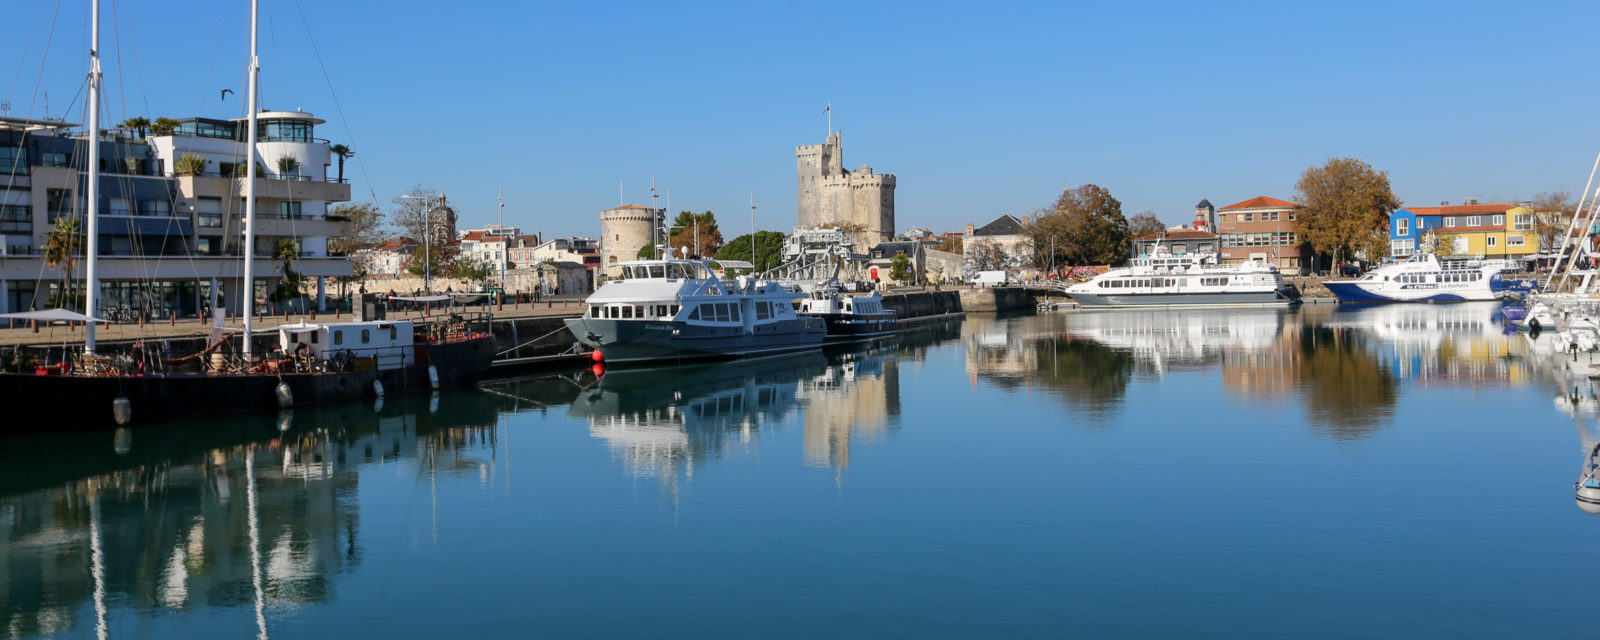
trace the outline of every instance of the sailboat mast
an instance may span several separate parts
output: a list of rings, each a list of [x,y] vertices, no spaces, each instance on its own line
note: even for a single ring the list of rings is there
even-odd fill
[[[243,354],[248,359],[252,351],[252,338],[254,307],[254,289],[255,220],[256,204],[255,190],[257,175],[256,151],[257,143],[257,112],[259,69],[257,34],[258,30],[258,0],[251,0],[250,56],[248,72],[246,152],[246,184],[244,222],[244,260],[241,291],[243,303]]]
[[[102,73],[99,56],[100,26],[100,0],[94,0],[92,4],[90,66],[88,82],[88,99],[89,127],[86,194],[87,202],[86,214],[85,279],[86,302],[84,312],[86,316],[97,317],[98,294],[97,267],[98,240],[99,142],[100,132],[99,111]],[[85,353],[92,356],[96,350],[96,323],[90,320],[85,326]]]

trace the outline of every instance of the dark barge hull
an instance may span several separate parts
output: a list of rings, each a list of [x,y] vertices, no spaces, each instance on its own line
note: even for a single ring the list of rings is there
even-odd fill
[[[437,373],[439,388],[471,383],[487,371],[494,354],[493,338],[487,336],[443,343],[418,345],[415,365],[385,370],[268,374],[179,374],[123,376],[46,376],[8,373],[0,374],[0,401],[7,409],[6,432],[64,429],[104,429],[117,427],[112,406],[117,397],[128,398],[132,415],[127,427],[183,419],[280,410],[276,387],[280,382],[289,386],[292,407],[376,397],[375,382],[380,382],[386,395],[435,389],[429,375],[430,364]]]
[[[897,322],[894,313],[873,314],[869,315],[838,313],[815,313],[806,315],[823,319],[827,328],[826,340],[830,342],[856,340],[882,336],[891,334],[897,330]]]

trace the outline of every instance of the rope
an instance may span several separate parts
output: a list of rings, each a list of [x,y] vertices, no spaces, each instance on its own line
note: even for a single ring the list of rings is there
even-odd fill
[[[359,146],[349,126],[350,121],[345,115],[338,97],[332,83],[314,36],[312,36],[308,21],[299,0],[295,0],[295,5],[307,34],[309,42],[317,59],[318,63],[329,89],[330,93],[340,117],[340,122],[350,140],[350,146],[359,150]],[[363,160],[361,154],[356,154],[357,162],[369,189],[373,202],[377,203],[377,197]]]
[[[560,332],[568,330],[564,325],[563,327],[506,350],[498,352],[496,355],[498,357],[532,344],[533,343]]]

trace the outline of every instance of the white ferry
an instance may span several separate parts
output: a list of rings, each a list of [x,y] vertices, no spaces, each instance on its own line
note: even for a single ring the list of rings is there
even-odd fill
[[[1131,260],[1129,267],[1113,269],[1086,282],[1066,287],[1066,294],[1085,308],[1204,306],[1288,306],[1300,302],[1299,291],[1284,282],[1276,267],[1257,260],[1231,265],[1215,265],[1216,254],[1200,254],[1177,256],[1158,251],[1154,256]]]
[[[882,296],[876,292],[861,296],[848,296],[840,293],[836,287],[814,289],[799,305],[799,315],[820,318],[827,322],[827,340],[851,340],[878,337],[890,334],[896,330],[896,314],[892,311],[884,309]]]
[[[797,315],[791,301],[797,296],[776,283],[740,277],[732,281],[719,280],[706,260],[663,259],[622,262],[619,278],[607,282],[586,300],[586,315],[566,320],[567,329],[581,342],[597,351],[596,361],[616,363],[739,357],[818,348],[827,332],[823,319]]]
[[[1401,302],[1480,301],[1494,300],[1508,293],[1526,291],[1533,283],[1501,280],[1500,274],[1507,268],[1503,262],[1452,265],[1443,263],[1432,253],[1418,253],[1403,261],[1382,265],[1358,279],[1326,281],[1323,285],[1342,302]]]

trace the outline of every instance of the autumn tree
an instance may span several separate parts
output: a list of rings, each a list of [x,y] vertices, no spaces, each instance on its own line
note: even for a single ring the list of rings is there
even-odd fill
[[[957,254],[962,254],[964,250],[963,245],[963,238],[958,236],[951,236],[943,240],[935,249],[943,252]]]
[[[370,269],[366,255],[359,253],[363,250],[374,248],[385,240],[383,228],[384,213],[373,203],[345,203],[332,208],[327,215],[328,220],[343,221],[349,224],[345,234],[328,238],[329,255],[345,256],[352,262],[353,270],[351,276],[339,276],[334,279],[339,283],[341,299],[349,284],[365,279]]]
[[[433,274],[448,274],[454,261],[456,249],[450,246],[454,242],[458,216],[443,194],[438,194],[425,190],[420,185],[414,187],[407,193],[395,198],[393,202],[397,207],[392,219],[393,223],[400,228],[404,236],[416,239],[417,244],[407,262],[406,269],[415,275],[423,275],[425,265],[430,266]]]
[[[1168,227],[1152,212],[1147,210],[1128,218],[1129,235],[1136,239],[1148,235],[1164,232]]]
[[[677,250],[682,247],[689,247],[690,255],[703,256],[714,256],[724,243],[713,212],[707,211],[700,213],[689,211],[681,211],[674,220],[670,228],[672,234],[669,243],[670,249]]]
[[[1303,208],[1297,212],[1299,238],[1320,253],[1331,253],[1337,265],[1353,251],[1365,250],[1368,256],[1385,256],[1388,251],[1372,247],[1377,231],[1386,229],[1390,213],[1401,206],[1401,202],[1392,192],[1387,172],[1375,170],[1365,162],[1349,157],[1329,159],[1324,165],[1311,167],[1304,171],[1296,186],[1296,197]]]
[[[1064,191],[1052,208],[1041,212],[1025,232],[1031,237],[1036,266],[1061,265],[1109,264],[1122,261],[1126,256],[1132,240],[1128,221],[1122,214],[1120,202],[1105,188],[1091,183]]]
[[[1562,242],[1562,235],[1566,233],[1576,212],[1576,208],[1571,195],[1564,191],[1538,193],[1526,206],[1532,211],[1535,233],[1538,239],[1541,252],[1552,253],[1560,249]]]

